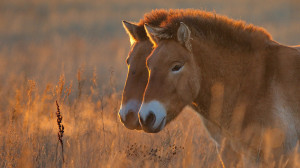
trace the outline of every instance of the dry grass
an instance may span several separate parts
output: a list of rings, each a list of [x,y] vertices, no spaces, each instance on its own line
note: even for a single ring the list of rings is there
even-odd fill
[[[52,86],[48,85],[43,92],[38,92],[39,89],[33,81],[23,82],[26,86],[15,90],[16,98],[12,100],[11,110],[7,116],[7,121],[2,125],[0,150],[1,167],[21,167],[25,165],[28,167],[145,167],[213,167],[222,167],[215,149],[214,143],[210,140],[203,127],[200,119],[193,110],[189,108],[185,108],[181,115],[161,132],[157,134],[149,134],[139,131],[131,131],[122,126],[117,115],[120,101],[120,93],[114,92],[114,87],[106,94],[98,99],[93,100],[93,97],[98,97],[98,87],[92,84],[90,86],[84,85],[83,88],[93,88],[94,91],[88,94],[83,92],[79,97],[79,86],[82,81],[78,80],[77,86],[65,86],[65,81],[62,75],[57,84]],[[299,155],[295,152],[295,165],[299,165]],[[63,151],[58,148],[58,143],[63,141]],[[62,140],[62,123],[64,126],[64,136]],[[57,124],[60,126],[59,133],[59,141],[57,138],[58,129]],[[55,102],[56,99],[61,101],[59,106]],[[58,115],[64,116],[64,120],[62,121]],[[78,96],[71,97],[72,93]]]
[[[218,163],[213,145],[205,134],[199,118],[189,122],[190,115],[195,115],[191,109],[186,109],[184,113],[177,120],[159,134],[149,134],[142,132],[132,131],[128,130],[120,124],[117,114],[120,100],[120,93],[113,92],[113,87],[110,95],[106,95],[94,102],[93,99],[94,94],[84,94],[73,98],[66,95],[72,95],[64,85],[65,80],[60,78],[58,83],[54,86],[48,86],[42,93],[37,92],[38,88],[33,81],[28,82],[26,88],[18,90],[16,94],[25,93],[24,99],[16,98],[12,110],[8,115],[8,121],[1,126],[8,129],[2,129],[0,136],[2,140],[1,146],[1,167],[18,167],[24,165],[31,167],[128,167],[140,167],[145,164],[151,167],[154,165],[161,167],[178,167],[192,165],[213,165]],[[57,147],[58,142],[57,135],[57,124],[63,124],[65,129],[63,140],[64,148],[63,154]],[[57,115],[64,115],[64,120],[62,121]],[[60,100],[60,105],[54,103],[56,99]],[[98,90],[95,86],[91,86],[94,90]],[[59,135],[61,135],[62,127],[59,131]],[[75,92],[79,92],[77,89],[73,88]],[[63,137],[59,136],[59,141]],[[20,95],[15,97],[23,97]]]
[[[266,27],[277,41],[292,45],[298,42],[300,36],[298,28],[300,24],[298,2],[293,0],[288,2],[281,0],[274,2],[249,1],[243,2],[236,0],[232,0],[224,2],[219,0],[205,1],[182,1],[178,0],[162,2],[158,0],[143,2],[137,0],[129,1],[69,1],[68,0],[47,2],[18,0],[13,2],[7,1],[0,1],[0,127],[0,167],[220,167],[221,165],[213,143],[205,132],[200,119],[192,109],[186,107],[181,115],[161,132],[157,134],[148,134],[140,131],[130,131],[121,124],[117,115],[121,98],[121,92],[126,76],[126,67],[125,60],[129,47],[129,42],[121,24],[122,19],[136,21],[146,12],[154,8],[184,8],[191,7],[210,10],[214,9],[219,13],[238,19],[240,18],[252,23]],[[56,111],[57,113],[56,99],[59,104],[60,113],[63,117],[64,132],[63,141],[64,153],[57,149],[58,140],[57,135],[58,129]],[[300,155],[295,153],[295,167],[299,167]],[[235,11],[230,4],[236,4]]]

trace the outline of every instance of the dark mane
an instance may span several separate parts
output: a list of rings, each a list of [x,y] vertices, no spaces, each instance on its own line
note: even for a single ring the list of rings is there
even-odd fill
[[[237,21],[214,13],[197,10],[189,9],[182,10],[178,9],[173,10],[169,10],[168,18],[159,25],[164,29],[159,33],[162,33],[162,39],[166,38],[169,39],[177,39],[177,32],[180,22],[184,22],[191,30],[193,35],[200,38],[207,40],[212,41],[216,44],[228,48],[228,47],[232,48],[238,46],[242,49],[246,49],[251,51],[256,46],[261,42],[265,43],[266,41],[271,40],[271,36],[263,28],[257,27],[251,24],[247,24],[243,21]],[[161,22],[161,18],[159,17],[159,13],[154,12],[157,19],[158,17],[158,22]],[[164,14],[167,12],[159,11]]]
[[[157,10],[153,10],[150,12],[145,14],[143,19],[141,19],[137,25],[138,25],[137,32],[136,31],[138,40],[137,38],[136,40],[140,41],[149,39],[148,38],[146,32],[144,28],[144,24],[146,23],[154,27],[158,27],[164,21],[165,21],[168,15],[168,11],[161,9],[155,9]]]

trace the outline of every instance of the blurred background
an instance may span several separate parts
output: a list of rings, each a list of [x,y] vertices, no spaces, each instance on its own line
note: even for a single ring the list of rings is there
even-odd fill
[[[49,1],[35,0],[0,0],[0,158],[0,167],[61,167],[139,167],[143,166],[156,167],[213,167],[220,166],[213,143],[200,125],[201,121],[191,109],[186,108],[179,117],[158,134],[150,134],[128,130],[121,124],[117,115],[121,99],[121,93],[125,82],[127,71],[125,60],[130,48],[129,39],[122,26],[121,20],[137,22],[142,18],[145,13],[158,8],[191,8],[212,11],[232,18],[263,27],[271,34],[274,40],[286,45],[300,45],[300,0],[164,0],[53,0]],[[63,138],[65,163],[63,163],[57,140],[56,105],[58,99],[65,129]]]

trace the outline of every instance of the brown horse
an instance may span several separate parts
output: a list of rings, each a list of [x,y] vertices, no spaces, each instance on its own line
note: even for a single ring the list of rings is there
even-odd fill
[[[177,11],[178,15],[169,16],[158,28],[145,24],[145,29],[155,48],[147,59],[147,65],[149,72],[149,77],[142,105],[139,112],[139,119],[144,131],[152,133],[160,131],[181,112],[186,105],[190,105],[200,114],[211,137],[220,145],[225,138],[230,149],[247,157],[245,158],[260,159],[266,162],[270,159],[280,159],[281,155],[289,153],[296,145],[300,137],[300,52],[295,48],[285,46],[273,41],[268,33],[261,28],[246,24],[241,21],[236,21],[211,13],[194,10]]]
[[[298,46],[293,46],[291,47],[296,48],[300,53],[300,45],[296,45]]]
[[[153,26],[159,26],[160,22],[167,17],[167,11],[163,10],[156,10],[151,12],[144,15],[144,19],[140,20],[140,22],[136,24],[125,21],[123,21],[123,25],[130,38],[131,46],[131,50],[126,60],[128,67],[128,72],[126,81],[125,86],[123,92],[121,105],[119,113],[119,116],[122,122],[127,128],[132,129],[141,129],[139,122],[138,115],[138,111],[140,107],[143,98],[143,94],[148,80],[148,71],[146,65],[146,60],[147,56],[151,53],[153,45],[148,38],[144,28],[144,24],[146,23]]]

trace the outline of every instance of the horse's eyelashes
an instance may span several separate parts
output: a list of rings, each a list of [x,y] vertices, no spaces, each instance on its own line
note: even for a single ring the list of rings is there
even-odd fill
[[[182,65],[175,65],[172,69],[172,71],[179,71],[182,67]]]

